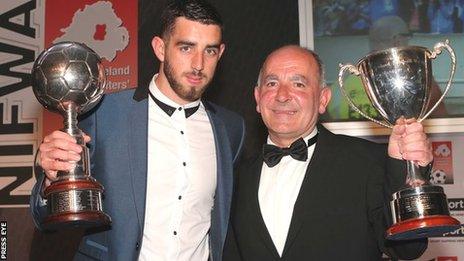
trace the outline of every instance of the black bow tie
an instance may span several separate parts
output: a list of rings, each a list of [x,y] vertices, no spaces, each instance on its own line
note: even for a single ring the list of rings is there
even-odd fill
[[[291,144],[290,148],[281,148],[274,145],[264,144],[263,149],[263,158],[268,167],[272,168],[276,165],[281,161],[282,157],[290,155],[293,158],[300,161],[306,161],[308,157],[308,152],[307,148],[312,145],[317,141],[317,134],[309,140],[307,145],[303,138],[300,138]]]
[[[172,115],[176,109],[176,108],[173,107],[162,102],[155,98],[153,94],[150,91],[149,94],[150,96],[156,104],[167,114],[170,116],[172,116]],[[192,115],[198,110],[200,105],[193,107],[184,109],[186,119]],[[177,109],[182,110],[181,106]]]

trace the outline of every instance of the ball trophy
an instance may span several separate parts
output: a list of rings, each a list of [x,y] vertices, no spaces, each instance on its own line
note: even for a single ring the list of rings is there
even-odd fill
[[[32,73],[32,83],[33,91],[37,99],[47,110],[61,114],[64,119],[64,127],[62,131],[67,133],[76,139],[77,143],[82,146],[81,159],[75,163],[73,168],[68,171],[58,171],[56,180],[52,182],[44,191],[44,195],[47,200],[48,214],[43,223],[44,228],[50,230],[73,227],[88,228],[109,225],[112,219],[103,210],[102,202],[103,186],[90,175],[90,162],[89,151],[84,141],[84,135],[77,125],[77,116],[90,110],[98,104],[102,97],[106,80],[105,72],[100,58],[93,50],[82,44],[74,42],[60,42],[43,51],[34,62]]]
[[[393,127],[397,119],[402,117],[406,119],[415,118],[419,123],[430,115],[443,99],[449,90],[456,66],[456,60],[454,52],[447,41],[436,43],[432,52],[425,47],[415,46],[396,47],[370,53],[361,59],[355,66],[351,64],[340,64],[339,78],[338,78],[341,91],[352,108],[364,117],[376,123],[389,128]],[[460,222],[450,216],[447,199],[442,187],[431,185],[416,162],[407,160],[407,181],[403,189],[394,193],[390,205],[393,221],[393,225],[387,230],[386,238],[392,240],[402,240],[438,236],[459,228]],[[449,52],[451,59],[451,70],[446,87],[441,96],[433,106],[428,110],[431,97],[432,71],[431,61],[441,54],[443,49]],[[344,88],[343,84],[346,71],[361,78],[364,89],[370,101],[383,120],[374,119],[361,110],[351,99]]]

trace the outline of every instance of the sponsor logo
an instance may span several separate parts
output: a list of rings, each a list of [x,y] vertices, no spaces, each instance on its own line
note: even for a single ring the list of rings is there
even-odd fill
[[[443,237],[464,237],[464,225],[460,225],[462,226],[457,229],[453,231],[443,234]]]
[[[429,180],[431,184],[436,184],[440,185],[447,184],[454,184],[453,165],[453,150],[452,145],[453,145],[451,141],[433,141],[432,146],[434,157],[433,170],[430,175]]]
[[[451,198],[449,199],[448,200],[448,204],[450,211],[463,211],[464,209],[464,198]]]

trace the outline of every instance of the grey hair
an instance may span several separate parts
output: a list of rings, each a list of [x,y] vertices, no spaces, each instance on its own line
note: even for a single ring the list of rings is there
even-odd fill
[[[266,61],[270,55],[276,51],[280,49],[290,47],[294,47],[298,49],[311,55],[315,60],[318,67],[319,84],[322,89],[326,86],[325,73],[324,63],[322,61],[319,55],[315,52],[305,47],[303,47],[296,45],[287,45],[279,48],[274,51],[266,57]],[[260,86],[261,84],[261,80],[265,62],[264,62],[260,68],[257,81],[256,86]]]

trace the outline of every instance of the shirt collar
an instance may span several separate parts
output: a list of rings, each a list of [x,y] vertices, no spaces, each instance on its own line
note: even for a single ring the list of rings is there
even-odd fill
[[[306,143],[307,144],[309,140],[309,139],[313,138],[318,132],[317,127],[316,125],[312,132],[308,135],[304,137],[303,138]],[[267,143],[268,144],[269,144],[277,146],[273,141],[272,143],[272,141],[269,135],[268,134]]]
[[[175,108],[177,108],[181,107],[184,109],[200,106],[200,101],[199,99],[190,103],[188,103],[184,105],[180,105],[173,101],[161,92],[155,82],[155,80],[158,76],[158,74],[155,74],[150,82],[149,89],[149,91],[155,98],[164,103]]]

